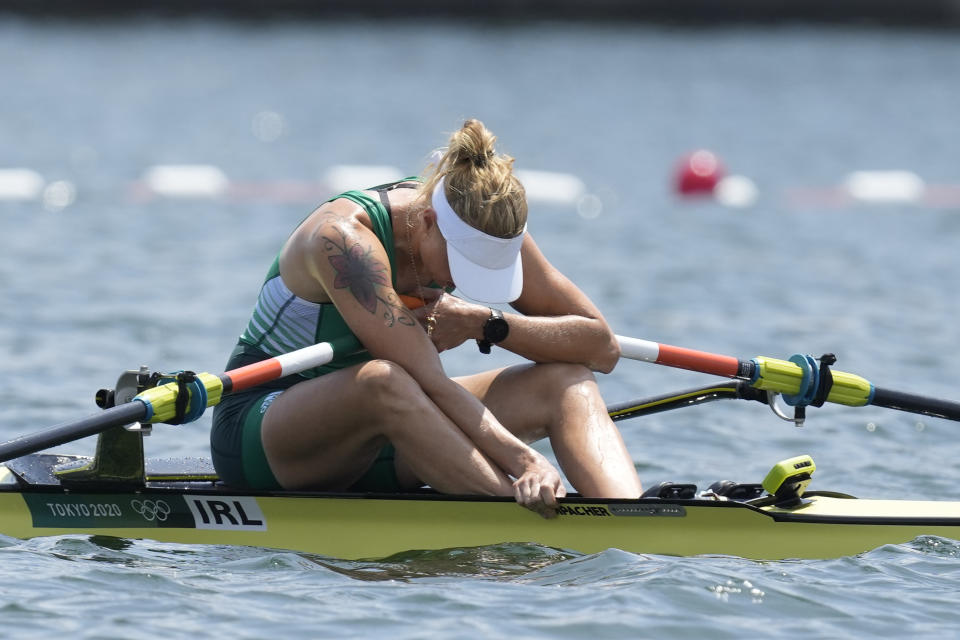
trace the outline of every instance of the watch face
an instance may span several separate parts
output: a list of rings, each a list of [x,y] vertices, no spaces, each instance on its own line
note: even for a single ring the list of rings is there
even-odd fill
[[[506,338],[509,332],[509,326],[506,320],[502,317],[492,317],[487,320],[483,329],[485,339],[492,343],[496,343],[500,342]]]

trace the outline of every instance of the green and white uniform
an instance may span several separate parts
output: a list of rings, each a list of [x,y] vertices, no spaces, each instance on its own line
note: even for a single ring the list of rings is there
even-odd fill
[[[273,400],[284,390],[302,381],[370,360],[370,355],[364,352],[291,376],[264,384],[251,390],[229,395],[215,408],[211,436],[211,450],[214,465],[221,479],[227,484],[256,489],[276,489],[281,488],[267,462],[260,435],[262,419]],[[250,320],[227,364],[227,371],[311,345],[341,337],[352,333],[333,303],[316,303],[299,298],[288,289],[280,276],[278,255],[269,270]],[[372,188],[380,197],[376,198],[361,191],[348,191],[330,200],[346,198],[361,206],[368,214],[375,234],[386,250],[392,272],[395,278],[394,237],[387,193],[394,188],[415,188],[418,183],[408,180]],[[371,469],[353,488],[357,490],[390,491],[398,488],[393,466],[393,446],[388,446],[382,451]]]

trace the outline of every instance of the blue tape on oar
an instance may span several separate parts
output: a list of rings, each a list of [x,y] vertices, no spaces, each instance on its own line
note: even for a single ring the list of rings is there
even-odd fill
[[[790,406],[803,407],[810,405],[816,396],[817,391],[819,387],[819,371],[816,361],[812,356],[804,354],[795,354],[788,359],[802,369],[802,376],[798,393],[793,395],[783,394],[784,402]]]
[[[159,378],[156,383],[157,387],[173,383],[178,384],[176,413],[172,419],[163,421],[167,424],[178,425],[192,422],[200,418],[204,413],[208,403],[208,395],[206,387],[197,375],[190,371],[182,371],[172,375],[166,375]],[[150,422],[153,418],[155,411],[153,405],[149,400],[139,397],[134,399],[143,402],[146,407],[146,415],[143,422]]]
[[[179,422],[171,422],[171,424],[185,424],[197,420],[204,414],[208,401],[207,389],[201,380],[194,375],[192,380],[186,383],[184,390],[189,391],[189,399],[187,408],[183,416]]]

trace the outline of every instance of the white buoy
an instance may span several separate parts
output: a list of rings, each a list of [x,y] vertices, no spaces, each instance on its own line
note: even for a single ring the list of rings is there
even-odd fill
[[[586,188],[582,180],[573,174],[533,170],[517,170],[516,175],[524,187],[528,201],[536,201],[555,204],[576,206],[586,194]]]
[[[211,198],[218,197],[224,194],[229,186],[229,180],[220,168],[210,165],[157,165],[149,168],[144,174],[143,181],[146,187],[156,195],[174,198]]]
[[[45,183],[44,178],[36,171],[24,168],[12,168],[8,169],[0,169],[0,201],[6,200],[13,201],[26,201],[38,199],[42,193]]]
[[[253,118],[251,124],[251,131],[255,138],[266,143],[271,143],[276,141],[283,136],[286,130],[286,123],[282,115],[277,112],[268,110],[257,112]]]
[[[732,208],[746,208],[754,205],[758,198],[759,192],[755,183],[747,177],[739,175],[731,175],[720,179],[713,191],[715,198],[721,205]]]
[[[603,202],[599,195],[587,193],[578,201],[576,206],[577,212],[583,219],[591,220],[600,216],[603,211]]]
[[[64,180],[59,180],[50,183],[43,189],[42,200],[45,209],[49,211],[59,211],[64,209],[73,204],[76,200],[77,190],[75,186],[72,182]]]
[[[914,203],[919,201],[923,198],[926,188],[924,181],[915,173],[903,170],[893,170],[891,171],[857,171],[848,175],[844,182],[844,188],[851,197],[862,202],[875,203]]]
[[[399,168],[383,165],[337,165],[330,168],[324,175],[322,179],[323,183],[330,189],[331,193],[337,193],[349,190],[364,189],[402,179],[407,176]]]

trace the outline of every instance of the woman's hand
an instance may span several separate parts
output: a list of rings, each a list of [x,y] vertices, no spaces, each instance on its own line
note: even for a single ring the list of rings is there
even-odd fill
[[[544,458],[538,454],[534,460],[513,484],[516,501],[521,505],[539,514],[546,519],[556,517],[557,499],[565,496],[566,492],[559,471]]]
[[[480,336],[483,323],[490,313],[487,307],[471,303],[437,289],[424,289],[423,296],[426,306],[413,310],[413,314],[428,332],[429,336],[439,353],[454,348],[466,341]]]

